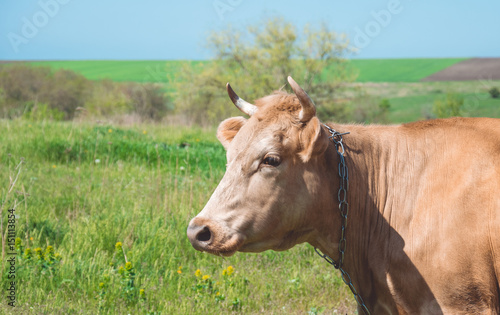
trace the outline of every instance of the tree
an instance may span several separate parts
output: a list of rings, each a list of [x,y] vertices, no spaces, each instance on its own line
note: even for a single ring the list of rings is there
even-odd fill
[[[213,61],[200,65],[186,62],[177,87],[177,109],[190,117],[198,124],[211,124],[238,113],[230,104],[224,87],[228,81],[241,96],[249,101],[268,95],[281,86],[285,86],[287,76],[292,75],[310,95],[318,107],[318,115],[333,115],[337,119],[345,118],[346,113],[345,106],[338,105],[334,98],[336,91],[342,87],[344,83],[353,81],[357,74],[348,66],[348,62],[344,57],[350,50],[346,37],[330,30],[325,23],[317,29],[307,26],[299,33],[293,24],[281,18],[273,18],[249,27],[242,31],[235,30],[230,27],[220,32],[213,31],[207,39],[207,45],[214,55]],[[328,119],[333,117],[322,117]]]

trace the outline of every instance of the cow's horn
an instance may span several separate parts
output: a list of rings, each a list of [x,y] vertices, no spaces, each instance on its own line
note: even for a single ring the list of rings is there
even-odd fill
[[[236,106],[239,109],[244,113],[250,116],[251,116],[256,112],[258,108],[254,105],[242,99],[234,92],[229,83],[228,82],[226,86],[229,97]]]
[[[304,90],[295,82],[291,76],[288,76],[288,81],[292,89],[296,95],[300,102],[302,109],[299,114],[299,120],[302,122],[308,122],[311,118],[315,116],[316,112],[315,106],[312,100]]]

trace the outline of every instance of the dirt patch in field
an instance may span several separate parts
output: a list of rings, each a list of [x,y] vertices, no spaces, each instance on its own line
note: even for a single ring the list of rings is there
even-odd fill
[[[421,81],[457,81],[490,80],[500,80],[500,58],[471,58],[455,64],[451,66],[422,79]]]

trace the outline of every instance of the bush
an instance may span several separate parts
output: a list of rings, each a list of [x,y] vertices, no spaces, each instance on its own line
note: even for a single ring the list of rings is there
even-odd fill
[[[494,87],[492,88],[488,91],[491,97],[494,98],[499,98],[500,96],[500,90],[498,88]]]
[[[130,100],[132,105],[132,111],[137,114],[142,118],[146,120],[159,120],[166,115],[167,111],[172,108],[170,99],[166,95],[161,89],[159,85],[150,83],[142,84],[130,83],[124,87],[124,92]]]
[[[462,116],[462,109],[464,102],[463,97],[453,93],[447,93],[446,97],[437,99],[434,102],[433,111],[434,115],[438,118],[444,118],[458,116]]]
[[[45,111],[44,115],[51,113],[50,115],[55,114],[59,118],[61,112],[64,119],[71,119],[76,108],[83,105],[91,87],[91,83],[83,76],[67,70],[60,70],[52,73],[49,67],[33,67],[23,64],[16,64],[0,67],[0,87],[4,92],[3,100],[0,104],[3,114],[2,116],[6,118],[13,118],[25,115],[29,111],[38,109],[37,104],[44,104],[41,111]]]
[[[93,88],[92,81],[88,80],[82,75],[69,70],[59,70],[45,78],[46,85],[40,92],[40,101],[50,104],[50,107],[64,113],[64,119],[71,119],[74,117],[75,109],[79,107],[83,107]]]
[[[104,80],[99,82],[95,82],[90,96],[87,98],[83,107],[87,110],[90,115],[96,117],[108,117],[118,115],[125,114],[131,111],[133,107],[130,100],[119,85],[109,80]]]
[[[151,84],[127,83],[117,83],[109,80],[97,81],[90,81],[81,75],[69,70],[60,70],[53,72],[47,67],[34,67],[23,64],[14,64],[0,67],[0,116],[4,118],[12,118],[21,117],[33,120],[41,120],[48,119],[52,120],[71,119],[75,116],[75,111],[80,108],[85,108],[92,117],[114,117],[125,114],[136,114],[145,120],[159,120],[165,116],[168,110],[172,109],[171,102],[159,85]]]

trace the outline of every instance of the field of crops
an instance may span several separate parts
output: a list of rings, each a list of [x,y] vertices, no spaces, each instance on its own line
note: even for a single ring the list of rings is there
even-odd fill
[[[268,251],[260,254],[237,254],[226,259],[194,251],[186,236],[187,223],[205,204],[224,172],[225,154],[212,129],[186,128],[145,125],[127,128],[110,125],[95,125],[73,122],[35,122],[17,120],[0,122],[0,192],[4,203],[1,216],[6,221],[9,209],[15,207],[17,239],[15,244],[16,312],[5,303],[0,304],[0,313],[33,314],[224,314],[235,313],[310,314],[338,312],[353,314],[355,303],[336,270],[315,254],[311,246],[304,244],[285,252]],[[2,288],[8,288],[8,278],[7,247],[2,258]],[[4,239],[2,246],[10,245]]]
[[[107,78],[116,81],[155,82],[168,83],[173,81],[175,73],[179,71],[181,67],[181,61],[170,60],[144,61],[120,61],[111,60],[107,61],[56,61],[34,62],[31,64],[38,65],[46,65],[58,69],[62,68],[69,69],[82,74],[88,78],[94,80]],[[428,59],[354,59],[350,61],[351,65],[359,74],[356,82],[417,82],[426,77],[458,62],[464,60],[464,58],[430,58]],[[198,64],[206,63],[208,61],[194,61],[191,63]]]

